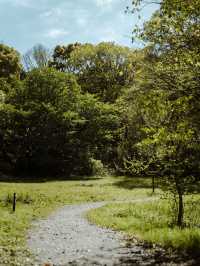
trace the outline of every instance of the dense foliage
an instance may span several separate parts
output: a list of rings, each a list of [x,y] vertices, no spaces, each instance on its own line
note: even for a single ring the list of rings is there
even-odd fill
[[[88,92],[97,95],[99,99],[105,102],[114,102],[118,96],[122,94],[123,90],[133,84],[134,75],[137,68],[137,53],[127,47],[123,47],[110,43],[101,43],[97,45],[87,44],[82,45],[77,43],[73,45],[63,46],[57,46],[54,51],[53,60],[50,64],[60,71],[69,73],[73,73],[76,75],[78,84],[79,84],[84,92]]]
[[[43,46],[36,46],[24,56],[26,72],[20,77],[21,69],[19,55],[15,50],[4,45],[0,45],[0,163],[1,171],[17,174],[52,175],[64,175],[69,176],[73,174],[85,175],[93,173],[94,169],[106,167],[113,168],[118,172],[130,175],[139,175],[158,176],[163,189],[172,192],[177,200],[177,225],[182,226],[184,210],[183,198],[184,194],[194,191],[199,180],[200,166],[200,142],[199,103],[200,55],[199,50],[200,28],[199,0],[183,1],[164,0],[157,2],[158,10],[153,14],[152,18],[141,27],[134,30],[135,38],[141,38],[146,44],[145,48],[136,50],[109,43],[101,43],[96,45],[75,43],[64,46],[56,46],[51,57]],[[136,0],[132,4],[134,13],[150,1]]]
[[[20,54],[14,49],[6,45],[2,44],[0,44],[0,79],[4,78],[8,80],[13,77],[19,77],[22,67],[20,63]]]
[[[113,106],[99,102],[95,97],[89,94],[82,94],[80,89],[73,75],[62,73],[50,68],[41,68],[30,71],[27,75],[26,79],[11,87],[6,96],[5,102],[1,104],[1,114],[0,118],[1,128],[1,157],[3,161],[1,166],[5,168],[9,168],[17,174],[27,173],[36,175],[41,174],[65,174],[69,175],[73,173],[80,174],[90,174],[91,170],[90,163],[91,158],[99,153],[99,149],[104,153],[104,157],[108,156],[109,145],[112,145],[113,139],[113,133],[117,125],[118,118],[115,110]]]
[[[146,57],[142,70],[138,75],[135,85],[128,94],[135,95],[138,109],[128,106],[128,130],[136,125],[140,133],[134,134],[134,137],[130,136],[126,142],[126,146],[132,146],[132,149],[124,149],[124,142],[122,139],[122,150],[126,158],[126,168],[134,173],[139,172],[161,176],[160,181],[164,188],[174,193],[175,197],[177,196],[177,225],[182,226],[183,222],[184,207],[183,202],[183,195],[193,190],[195,183],[199,180],[200,166],[198,159],[200,155],[199,134],[200,131],[198,119],[200,115],[198,105],[199,101],[200,55],[199,50],[200,14],[199,10],[200,4],[199,0],[185,1],[164,0],[159,2],[159,9],[152,17],[150,21],[146,22],[141,29],[135,29],[136,36],[147,42]],[[133,1],[134,12],[142,6],[144,1]],[[139,117],[141,122],[138,122]]]

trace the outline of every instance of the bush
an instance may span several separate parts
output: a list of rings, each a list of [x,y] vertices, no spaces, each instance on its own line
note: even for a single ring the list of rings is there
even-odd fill
[[[101,160],[93,159],[95,158],[90,158],[90,163],[91,171],[92,175],[101,176],[106,176],[108,173],[108,169],[106,169],[106,168],[103,164]]]

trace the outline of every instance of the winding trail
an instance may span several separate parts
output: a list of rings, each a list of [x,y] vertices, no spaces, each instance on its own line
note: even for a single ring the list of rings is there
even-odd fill
[[[89,211],[89,210],[103,206],[109,202],[99,202],[97,203],[88,203],[77,205],[68,205],[56,211],[46,219],[38,221],[35,223],[29,234],[27,242],[30,249],[36,256],[37,265],[43,265],[48,262],[55,266],[74,265],[82,266],[99,265],[109,266],[120,265],[162,265],[160,264],[156,264],[154,258],[148,250],[137,244],[127,248],[123,235],[120,233],[91,224],[84,217],[85,212]],[[133,202],[139,201],[138,199]]]

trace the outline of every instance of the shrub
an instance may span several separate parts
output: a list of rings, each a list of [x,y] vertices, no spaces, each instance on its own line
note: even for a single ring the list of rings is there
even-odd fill
[[[91,170],[92,175],[102,176],[106,176],[108,174],[108,170],[106,168],[103,164],[101,160],[93,159],[95,158],[90,158],[90,162]]]

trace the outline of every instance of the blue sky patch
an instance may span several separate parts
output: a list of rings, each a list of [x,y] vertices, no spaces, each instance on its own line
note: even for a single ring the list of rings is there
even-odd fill
[[[131,35],[134,25],[138,23],[137,15],[125,14],[126,7],[131,4],[132,0],[0,0],[0,42],[13,46],[22,53],[25,52],[36,44],[40,43],[49,48],[53,48],[56,44],[65,44],[72,43],[77,41],[82,43],[87,42],[94,43],[98,43],[102,41],[113,41],[119,44],[134,47],[139,45],[131,42]],[[142,15],[144,19],[148,19],[156,8],[153,4],[142,11]]]

